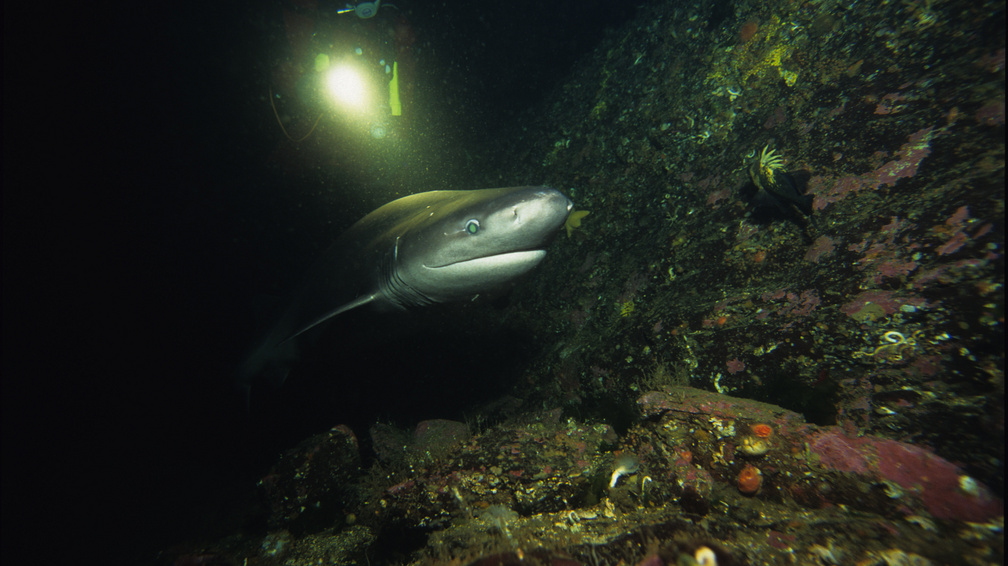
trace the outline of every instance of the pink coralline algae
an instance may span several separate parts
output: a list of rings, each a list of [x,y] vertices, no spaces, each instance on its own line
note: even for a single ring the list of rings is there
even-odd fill
[[[730,188],[720,187],[721,181],[721,175],[715,174],[703,178],[695,182],[693,186],[702,191],[710,191],[707,200],[707,205],[714,206],[719,201],[729,198],[731,194]]]
[[[936,253],[941,256],[948,255],[954,253],[963,247],[968,240],[966,235],[963,231],[958,231],[946,242],[937,248],[936,249]]]
[[[918,262],[899,259],[897,246],[891,241],[873,244],[856,264],[858,269],[865,272],[867,281],[871,282],[875,285],[881,285],[886,278],[893,278],[906,277],[916,270],[919,266]],[[913,249],[917,245],[906,246],[907,249]]]
[[[728,360],[726,363],[727,370],[729,374],[735,374],[744,370],[746,366],[742,361],[736,358],[737,359]]]
[[[838,432],[831,433],[821,433],[814,436],[809,444],[810,449],[816,454],[824,467],[838,471],[861,474],[868,473],[869,463],[867,456],[859,450],[863,441],[858,438],[849,438]]]
[[[716,187],[720,184],[721,177],[718,173],[713,175],[710,175],[700,180],[695,183],[696,187],[702,190],[705,190]]]
[[[788,294],[789,306],[790,307],[789,314],[796,317],[801,318],[808,316],[821,302],[817,292],[814,290],[804,290],[799,296],[795,296],[792,292]]]
[[[914,242],[906,231],[915,226],[911,222],[892,216],[888,224],[881,227],[873,240],[863,240],[859,243],[848,246],[848,251],[864,254],[856,263],[857,269],[866,273],[866,281],[875,286],[883,285],[885,279],[907,277],[920,266],[917,262],[904,259],[900,255],[912,252],[922,246]]]
[[[772,314],[780,316],[801,319],[808,316],[821,304],[821,300],[816,290],[812,289],[802,291],[800,294],[786,289],[765,292],[760,296],[761,300],[770,303],[785,299],[784,303],[771,304],[766,306],[756,317],[763,321]],[[784,326],[791,326],[791,322]]]
[[[770,531],[768,535],[768,544],[773,547],[782,550],[786,550],[793,553],[792,548],[797,537],[784,533],[776,531]]]
[[[912,227],[913,225],[909,222],[896,216],[890,216],[890,222],[879,229],[881,233],[891,234],[895,235]]]
[[[779,125],[785,124],[788,119],[785,107],[783,105],[776,108],[763,124],[763,128],[769,130]]]
[[[835,242],[827,236],[823,235],[818,237],[812,245],[807,251],[803,260],[816,263],[823,257],[831,255],[835,249]]]
[[[823,177],[813,177],[809,182],[809,192],[814,195],[813,208],[820,211],[828,205],[839,201],[851,194],[867,189],[875,189],[896,184],[899,179],[912,177],[916,174],[920,164],[931,152],[930,143],[933,128],[925,128],[910,135],[907,141],[896,154],[896,159],[885,163],[872,172],[860,176],[850,175],[839,177],[831,184]]]
[[[1004,99],[990,101],[976,111],[975,117],[976,121],[981,124],[991,126],[1003,125],[1005,122],[1005,103]]]
[[[900,179],[914,176],[922,160],[930,154],[931,150],[929,145],[932,128],[926,128],[912,134],[907,143],[903,145],[897,154],[898,160],[888,162],[875,171],[872,177],[877,186],[894,185]]]
[[[970,218],[969,209],[967,205],[963,205],[956,210],[945,222],[946,225],[954,227],[959,227]]]
[[[853,318],[858,319],[857,314],[861,312],[866,306],[875,305],[881,309],[886,316],[893,314],[904,305],[910,305],[916,307],[922,306],[925,302],[924,298],[912,297],[905,297],[897,296],[894,291],[874,290],[861,292],[850,301],[841,307],[841,312]]]
[[[896,104],[906,98],[899,93],[888,93],[882,97],[881,101],[877,105],[874,114],[879,115],[886,115],[900,111],[902,107]]]
[[[787,293],[787,289],[777,289],[779,290],[765,292],[760,296],[761,300],[768,302],[781,299],[785,297]]]
[[[1001,48],[993,53],[984,55],[977,61],[977,65],[989,72],[996,73],[1004,71],[1005,67],[1005,48]]]
[[[742,421],[743,430],[756,431],[755,423],[768,424],[774,431],[774,455],[763,461],[764,480],[770,479],[771,492],[790,493],[800,502],[811,505],[842,504],[857,508],[906,515],[928,514],[938,519],[983,522],[1003,516],[1003,501],[989,489],[957,466],[927,448],[877,436],[859,435],[856,427],[818,426],[807,423],[798,415],[782,408],[726,395],[683,387],[673,387],[666,391],[652,391],[639,398],[638,405],[645,416],[662,416],[680,422],[702,422],[689,418],[689,414]],[[685,479],[701,496],[713,481],[735,484],[735,471],[723,471],[704,465],[688,447],[676,446],[666,451],[662,459],[667,464],[672,459],[672,472],[682,487]],[[865,497],[872,487],[885,483],[887,497]],[[720,453],[728,462],[738,448],[727,442]],[[705,468],[711,475],[696,475]],[[775,473],[767,476],[771,463]]]
[[[814,433],[809,444],[810,450],[817,456],[822,467],[829,470],[875,476],[896,484],[917,496],[931,515],[937,518],[971,521],[987,520],[1003,515],[1003,503],[984,486],[969,477],[954,464],[923,448],[889,439],[873,437],[849,437],[833,426]]]
[[[718,201],[726,199],[731,195],[731,191],[726,188],[722,188],[709,193],[706,204],[710,206],[714,206]]]
[[[910,261],[887,260],[878,263],[875,267],[877,276],[874,281],[879,282],[881,278],[905,277],[915,270],[920,265],[916,262]]]
[[[953,215],[948,218],[943,225],[936,226],[933,231],[939,234],[947,234],[952,231],[951,236],[946,242],[936,248],[936,253],[941,256],[948,255],[956,252],[964,246],[969,239],[964,230],[965,225],[969,222],[970,216],[968,207],[964,205],[958,208]]]
[[[850,175],[837,178],[831,186],[824,177],[816,176],[809,180],[809,193],[814,194],[813,210],[823,210],[830,204],[840,201],[848,195],[870,187],[868,181],[862,177]]]

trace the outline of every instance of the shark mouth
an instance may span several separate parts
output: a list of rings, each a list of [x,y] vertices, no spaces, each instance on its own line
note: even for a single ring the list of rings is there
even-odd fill
[[[466,271],[476,269],[483,271],[513,268],[527,265],[529,270],[539,263],[546,255],[546,251],[542,249],[532,249],[508,252],[479,257],[436,266],[424,265],[425,269],[453,270]]]

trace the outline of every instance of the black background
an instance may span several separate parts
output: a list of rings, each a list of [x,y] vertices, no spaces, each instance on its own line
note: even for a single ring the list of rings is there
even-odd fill
[[[284,449],[333,425],[348,421],[361,437],[378,418],[406,426],[420,418],[459,417],[463,407],[501,393],[508,375],[536,345],[496,329],[460,323],[468,314],[455,311],[405,316],[353,313],[326,340],[347,345],[348,356],[322,356],[295,381],[256,399],[248,411],[231,384],[232,369],[255,334],[251,303],[255,294],[288,289],[321,246],[374,203],[306,203],[309,183],[340,186],[339,171],[299,175],[270,164],[268,157],[282,141],[265,100],[276,39],[282,34],[281,3],[229,2],[4,5],[3,309],[3,559],[11,565],[61,552],[82,562],[135,563],[153,559],[157,550],[188,537],[224,534],[247,497],[248,489]],[[604,34],[633,15],[632,5],[593,1],[499,2],[400,2],[416,30],[423,69],[416,81],[450,123],[478,161],[510,120],[540,103]],[[341,373],[329,384],[330,402],[308,403],[305,383],[328,371]],[[498,379],[480,382],[482,364],[502,368]],[[423,381],[404,384],[396,378],[419,373]]]

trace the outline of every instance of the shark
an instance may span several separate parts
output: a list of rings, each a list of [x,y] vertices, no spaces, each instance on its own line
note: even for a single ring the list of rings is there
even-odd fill
[[[573,207],[572,201],[555,189],[541,185],[472,190],[442,190],[419,193],[394,200],[371,212],[338,237],[311,268],[280,318],[238,369],[238,383],[247,391],[252,380],[263,376],[282,383],[312,334],[317,334],[318,327],[349,310],[368,305],[383,309],[406,309],[433,304],[465,300],[506,288],[538,265],[546,255],[545,247],[562,228]]]

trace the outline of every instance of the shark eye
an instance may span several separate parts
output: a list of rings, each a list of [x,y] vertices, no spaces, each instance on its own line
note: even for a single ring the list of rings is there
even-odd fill
[[[473,235],[479,232],[480,228],[479,221],[475,219],[471,219],[465,224],[465,229],[468,234]]]

